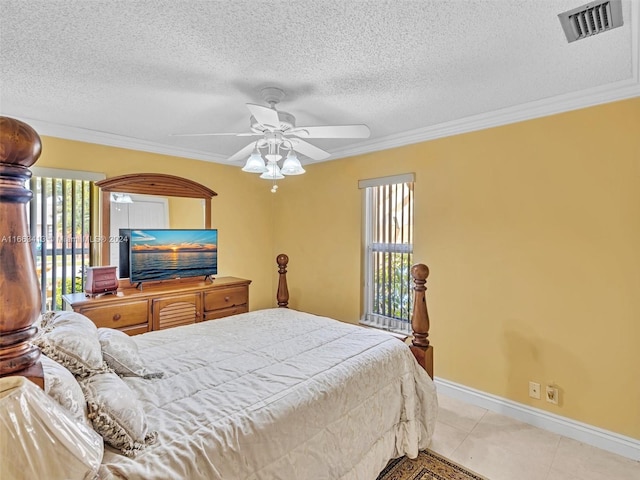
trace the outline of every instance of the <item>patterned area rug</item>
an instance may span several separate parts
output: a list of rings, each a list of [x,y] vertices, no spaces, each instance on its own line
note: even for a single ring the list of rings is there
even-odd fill
[[[461,466],[441,456],[430,451],[426,450],[420,452],[417,458],[412,460],[405,457],[401,457],[391,461],[379,476],[377,480],[487,480],[486,478],[468,470]]]

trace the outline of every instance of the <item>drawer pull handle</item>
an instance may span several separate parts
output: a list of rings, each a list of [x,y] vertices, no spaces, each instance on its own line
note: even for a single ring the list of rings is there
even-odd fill
[[[114,321],[117,321],[121,319],[121,315],[118,313],[114,315],[113,318]]]
[[[231,299],[229,298],[231,297],[227,296],[225,297],[224,298],[225,302],[227,302]]]

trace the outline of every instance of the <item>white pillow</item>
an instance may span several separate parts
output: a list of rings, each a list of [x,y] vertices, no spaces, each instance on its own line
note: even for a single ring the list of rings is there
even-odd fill
[[[102,438],[93,429],[71,418],[59,404],[33,383],[24,377],[11,376],[0,378],[0,424],[2,428],[0,436],[1,479],[54,479],[83,480],[96,478],[103,457],[104,445]]]
[[[72,373],[63,366],[42,354],[40,358],[44,373],[44,382],[45,392],[62,406],[72,416],[91,428],[91,423],[87,415],[87,406],[83,391]]]
[[[139,355],[137,344],[125,333],[116,329],[106,328],[98,328],[98,336],[102,351],[103,357],[108,366],[114,370],[119,375],[124,377],[131,376],[142,377],[146,379],[162,377],[164,373],[158,372],[150,372],[144,365]]]
[[[104,362],[95,324],[86,317],[77,312],[57,312],[53,317],[49,318],[40,335],[35,338],[34,342],[42,351],[45,355],[67,368],[70,372],[77,376],[82,377],[99,372],[109,371],[108,367]]]
[[[88,407],[89,416],[95,430],[104,438],[105,442],[128,456],[133,457],[147,445],[156,442],[157,432],[148,433],[147,421],[143,408],[136,395],[122,379],[112,372],[100,373],[81,379],[79,382],[84,392]]]

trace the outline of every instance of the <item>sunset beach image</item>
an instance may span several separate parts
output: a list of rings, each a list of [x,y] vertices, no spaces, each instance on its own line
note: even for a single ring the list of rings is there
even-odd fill
[[[135,229],[131,231],[130,250],[130,281],[137,282],[212,275],[217,273],[217,265],[218,233],[216,229],[206,230],[169,230]]]

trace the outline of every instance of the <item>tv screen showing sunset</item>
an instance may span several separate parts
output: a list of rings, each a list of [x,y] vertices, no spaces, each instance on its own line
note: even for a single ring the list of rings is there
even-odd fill
[[[135,282],[213,275],[217,273],[217,255],[218,233],[216,229],[202,230],[170,230],[132,229],[130,241],[130,281]]]

